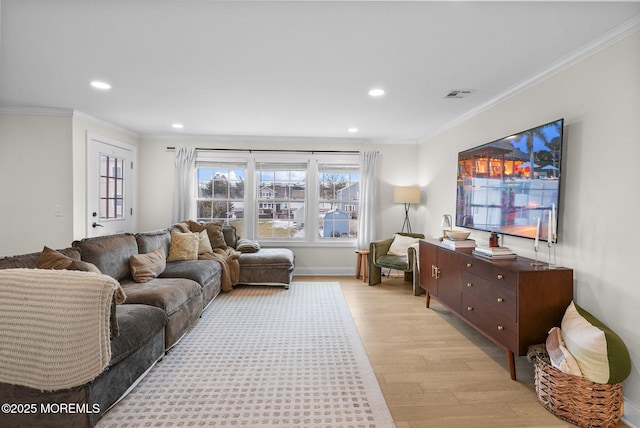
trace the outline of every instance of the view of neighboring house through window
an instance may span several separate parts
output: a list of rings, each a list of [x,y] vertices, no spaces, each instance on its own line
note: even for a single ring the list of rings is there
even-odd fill
[[[218,165],[212,164],[204,164],[197,167],[198,192],[197,199],[197,220],[207,222],[219,220],[236,227],[238,236],[244,236],[244,208],[245,186],[246,166],[242,165],[222,164]]]
[[[358,215],[360,204],[360,175],[358,157],[345,155],[288,154],[276,157],[272,154],[250,156],[225,160],[223,155],[206,153],[197,163],[197,221],[222,221],[236,227],[238,236],[265,241],[289,240],[301,243],[350,241],[357,237]]]
[[[258,223],[257,238],[291,238],[300,239],[305,238],[305,223],[307,176],[308,163],[295,163],[257,162],[256,167],[257,189],[257,207]]]
[[[100,219],[103,220],[124,218],[124,159],[112,156],[101,154],[100,157]]]
[[[347,164],[343,165],[326,163],[320,163],[318,167],[318,189],[319,193],[318,204],[318,226],[320,238],[355,238],[357,234],[357,227],[359,203],[359,186],[360,182],[359,165],[355,164]]]

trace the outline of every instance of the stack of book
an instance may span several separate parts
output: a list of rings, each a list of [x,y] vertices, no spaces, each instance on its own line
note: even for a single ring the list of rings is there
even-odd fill
[[[483,257],[493,259],[516,259],[516,254],[512,252],[513,251],[506,247],[486,247],[478,246],[473,250],[472,254]]]
[[[456,240],[452,240],[448,238],[444,238],[442,241],[442,245],[447,248],[451,249],[468,248],[475,248],[476,244],[474,239]]]

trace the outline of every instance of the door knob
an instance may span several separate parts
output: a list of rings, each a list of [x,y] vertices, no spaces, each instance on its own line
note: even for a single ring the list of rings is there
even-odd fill
[[[92,225],[93,228],[100,227],[104,227],[103,225],[96,222],[93,222]]]

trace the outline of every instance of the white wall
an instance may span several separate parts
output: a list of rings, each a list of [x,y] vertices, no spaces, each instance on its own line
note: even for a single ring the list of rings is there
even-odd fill
[[[0,221],[2,225],[2,237],[0,241],[0,256],[5,256],[40,251],[46,245],[54,248],[67,247],[71,241],[73,222],[71,120],[71,114],[63,114],[45,117],[15,114],[0,114]]]
[[[175,152],[166,150],[166,146],[212,147],[219,148],[252,148],[316,150],[379,150],[377,194],[378,215],[376,232],[378,237],[390,237],[401,228],[404,217],[403,207],[392,203],[393,185],[415,185],[417,144],[386,144],[338,143],[314,142],[297,144],[266,141],[241,143],[217,142],[209,140],[196,140],[186,138],[182,141],[153,138],[143,138],[139,147],[140,207],[139,230],[152,230],[166,227],[171,223],[172,215],[174,167]],[[295,247],[296,263],[296,274],[315,274],[319,275],[354,274],[356,261],[355,245],[347,248]],[[412,209],[411,216],[413,230],[417,229],[421,223],[416,211]]]
[[[559,231],[558,263],[574,269],[574,296],[576,301],[619,334],[630,350],[633,362],[632,374],[624,384],[626,422],[640,427],[640,338],[637,327],[640,323],[640,292],[635,273],[638,251],[636,219],[640,211],[638,164],[640,157],[640,31],[626,38],[493,107],[434,137],[421,141],[419,152],[420,165],[419,180],[429,195],[429,202],[423,209],[425,234],[432,236],[438,235],[441,215],[455,212],[457,152],[561,117],[565,117],[565,158]],[[529,240],[507,237],[504,244],[524,256],[533,257],[533,243]],[[488,233],[474,231],[471,236],[485,246],[488,242]]]

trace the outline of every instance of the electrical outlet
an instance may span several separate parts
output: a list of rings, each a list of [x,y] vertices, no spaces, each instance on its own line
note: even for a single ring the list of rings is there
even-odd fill
[[[57,205],[54,206],[54,216],[57,217],[61,217],[63,216],[62,209],[62,205],[57,204]]]

